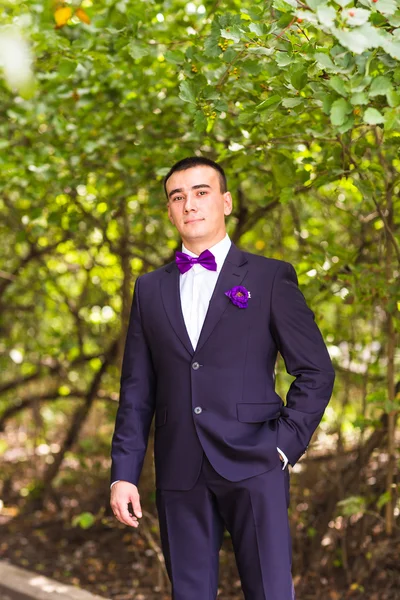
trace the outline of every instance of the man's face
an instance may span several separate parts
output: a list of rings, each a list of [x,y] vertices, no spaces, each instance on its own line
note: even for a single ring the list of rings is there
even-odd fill
[[[183,171],[174,172],[168,180],[166,185],[168,197],[168,214],[171,221],[176,227],[184,242],[212,242],[218,238],[222,238],[225,233],[225,215],[229,215],[232,210],[232,200],[230,192],[222,193],[220,187],[220,181],[218,172],[210,166],[197,166]]]

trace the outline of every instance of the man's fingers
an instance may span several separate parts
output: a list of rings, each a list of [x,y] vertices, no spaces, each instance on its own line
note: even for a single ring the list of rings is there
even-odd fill
[[[121,503],[117,503],[112,506],[115,517],[121,522],[129,526],[138,527],[138,521],[136,517],[131,515],[128,509],[128,504],[123,502]]]
[[[128,509],[128,505],[127,502],[124,506],[120,506],[119,509],[119,520],[125,524],[130,526],[137,527],[139,523],[138,522],[137,518],[130,513]]]
[[[111,499],[110,503],[114,514],[119,521],[129,526],[137,527],[139,525],[138,520],[142,515],[140,501],[140,497],[136,486],[127,482],[122,481],[115,483],[111,490]]]
[[[142,517],[142,513],[139,495],[137,494],[133,494],[130,499],[132,506],[133,512],[136,517],[140,518]]]

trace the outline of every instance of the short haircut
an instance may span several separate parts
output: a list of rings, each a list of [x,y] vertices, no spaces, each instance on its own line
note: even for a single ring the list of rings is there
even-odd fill
[[[220,189],[221,193],[225,193],[227,190],[227,182],[225,173],[223,169],[219,164],[212,160],[204,157],[193,156],[185,158],[179,161],[173,165],[167,174],[164,179],[164,187],[165,193],[168,200],[168,195],[166,185],[168,180],[174,172],[183,171],[194,167],[201,166],[208,166],[214,169],[218,173],[220,185]]]

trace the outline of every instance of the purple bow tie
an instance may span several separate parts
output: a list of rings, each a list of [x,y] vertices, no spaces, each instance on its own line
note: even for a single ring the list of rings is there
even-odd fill
[[[215,271],[217,270],[217,266],[214,255],[208,250],[204,250],[198,257],[193,257],[183,252],[177,251],[175,259],[177,266],[181,274],[183,274],[189,270],[195,264],[201,264],[205,268],[209,270]]]

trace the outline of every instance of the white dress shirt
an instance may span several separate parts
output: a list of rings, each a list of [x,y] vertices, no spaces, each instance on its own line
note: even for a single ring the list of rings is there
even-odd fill
[[[209,270],[199,264],[195,264],[185,273],[180,275],[180,288],[181,304],[184,321],[194,350],[196,348],[212,295],[220,272],[231,245],[231,241],[227,233],[224,238],[209,249],[215,257],[217,268],[216,272]],[[283,459],[283,469],[287,466],[288,460],[285,454],[278,447],[278,451]],[[193,257],[199,256],[188,250],[182,243],[182,251]],[[112,485],[118,481],[114,481]]]
[[[220,272],[231,245],[231,241],[227,233],[226,235],[220,242],[209,248],[215,258],[217,266],[217,271],[211,271],[199,264],[195,264],[185,273],[180,275],[180,292],[182,312],[190,340],[194,349],[196,348],[212,295]],[[193,257],[199,256],[188,250],[182,243],[182,251]]]

